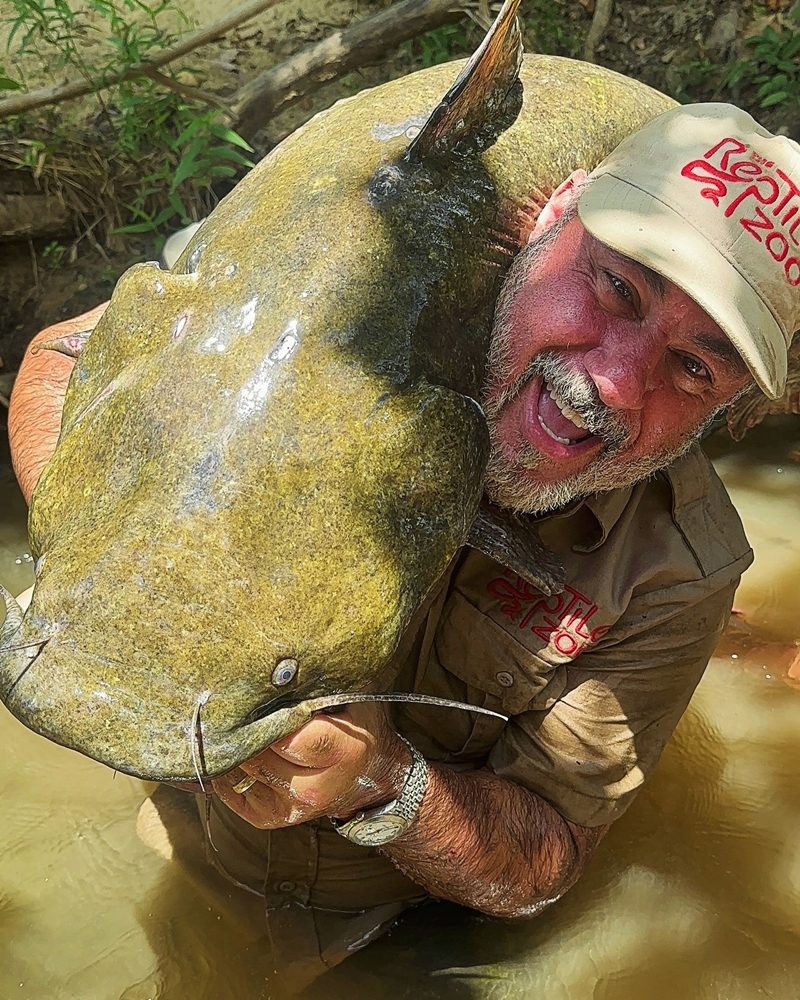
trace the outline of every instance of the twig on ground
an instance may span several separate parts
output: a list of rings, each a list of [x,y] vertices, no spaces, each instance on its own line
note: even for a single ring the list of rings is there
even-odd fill
[[[227,111],[227,105],[225,101],[215,95],[204,92],[196,88],[183,84],[176,80],[163,74],[152,65],[144,65],[142,69],[142,75],[151,79],[166,88],[174,91],[186,97],[208,105],[218,110]]]
[[[588,62],[596,63],[595,52],[597,47],[608,29],[613,12],[613,0],[597,0],[592,22],[584,44],[582,59]]]
[[[27,236],[27,242],[31,261],[32,273],[35,287],[39,285],[39,272],[35,249],[31,238]]]

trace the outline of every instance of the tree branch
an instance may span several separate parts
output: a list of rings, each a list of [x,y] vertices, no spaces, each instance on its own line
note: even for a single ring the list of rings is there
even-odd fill
[[[130,67],[123,73],[110,75],[102,80],[92,83],[82,79],[0,100],[0,120],[10,116],[79,97],[91,92],[109,87],[128,79],[150,75],[149,70],[164,65],[212,41],[269,8],[275,6],[284,0],[250,0],[250,2],[233,11],[209,25],[195,31],[159,53],[146,63]]]
[[[593,20],[586,38],[582,54],[582,59],[588,62],[596,63],[595,54],[596,48],[607,31],[613,12],[613,0],[597,0]]]
[[[378,61],[389,51],[405,41],[448,22],[455,21],[466,13],[466,4],[457,0],[402,0],[366,19],[354,23],[319,42],[309,46],[255,78],[235,95],[229,108],[233,117],[230,126],[248,140],[273,117],[317,90],[325,84],[344,75],[351,70]]]

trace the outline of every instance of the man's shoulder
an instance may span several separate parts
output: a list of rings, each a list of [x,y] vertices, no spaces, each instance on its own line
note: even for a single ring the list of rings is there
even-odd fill
[[[595,551],[618,564],[638,566],[639,571],[656,579],[674,576],[676,581],[712,578],[728,567],[737,567],[740,573],[751,556],[751,550],[738,514],[722,482],[699,445],[694,445],[688,452],[657,474],[627,490],[616,490],[587,499],[587,505],[597,519],[600,528],[599,541],[581,548],[588,553]]]
[[[672,521],[695,559],[703,576],[708,577],[730,565],[751,557],[751,549],[740,518],[726,489],[701,447],[697,443],[690,451],[663,470],[663,475],[670,487]]]

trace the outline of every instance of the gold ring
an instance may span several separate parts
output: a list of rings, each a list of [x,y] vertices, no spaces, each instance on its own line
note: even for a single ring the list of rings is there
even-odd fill
[[[248,775],[233,786],[233,791],[239,794],[244,794],[252,788],[257,782],[259,778]]]

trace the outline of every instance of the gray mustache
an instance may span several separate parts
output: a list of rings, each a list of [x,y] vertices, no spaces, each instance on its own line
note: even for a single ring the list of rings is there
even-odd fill
[[[559,352],[542,352],[535,357],[511,389],[511,396],[515,396],[531,378],[540,376],[557,392],[558,396],[580,415],[591,432],[605,440],[608,453],[612,453],[622,448],[630,436],[630,430],[621,414],[604,404],[599,397],[596,387],[588,376],[572,369]]]

